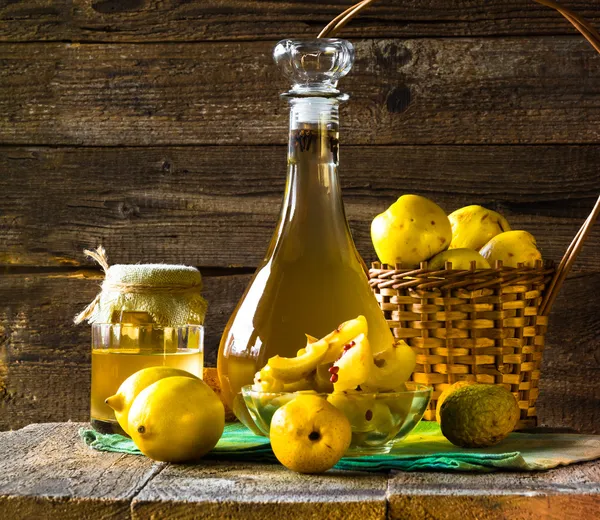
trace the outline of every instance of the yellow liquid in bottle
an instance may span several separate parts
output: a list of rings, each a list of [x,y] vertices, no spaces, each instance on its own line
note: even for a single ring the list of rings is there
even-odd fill
[[[279,223],[263,263],[259,268],[229,321],[221,340],[218,359],[218,368],[223,397],[242,421],[249,425],[245,407],[239,393],[242,386],[252,383],[254,375],[274,355],[293,357],[306,343],[306,334],[321,337],[332,331],[341,323],[362,314],[366,317],[369,328],[369,339],[375,353],[387,350],[395,341],[370,288],[364,266],[354,245],[344,212],[337,172],[337,100],[323,100],[324,109],[331,118],[324,117],[316,124],[295,125],[293,105],[286,191]]]

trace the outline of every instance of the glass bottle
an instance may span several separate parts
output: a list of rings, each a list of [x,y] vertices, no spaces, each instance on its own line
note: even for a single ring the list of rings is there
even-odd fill
[[[287,178],[283,204],[277,226],[263,262],[259,267],[228,322],[221,340],[218,357],[218,370],[224,399],[245,424],[252,426],[239,392],[242,386],[252,383],[255,374],[274,354],[293,358],[299,349],[306,345],[306,334],[321,338],[341,323],[362,314],[367,318],[370,342],[375,352],[387,350],[394,341],[393,337],[368,283],[365,265],[355,247],[345,215],[338,174],[339,144],[339,103],[349,98],[336,89],[338,80],[349,72],[354,59],[354,49],[350,42],[337,39],[317,39],[313,40],[283,40],[275,46],[274,59],[283,72],[293,83],[292,89],[283,95],[290,102],[290,124]]]

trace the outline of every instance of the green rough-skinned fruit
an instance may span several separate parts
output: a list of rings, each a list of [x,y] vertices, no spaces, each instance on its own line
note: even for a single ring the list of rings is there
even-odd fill
[[[443,434],[449,441],[458,446],[468,448],[486,447],[497,444],[511,433],[519,420],[519,409],[518,404],[513,394],[501,386],[490,384],[475,384],[460,387],[446,397],[440,407],[439,413],[441,430]]]

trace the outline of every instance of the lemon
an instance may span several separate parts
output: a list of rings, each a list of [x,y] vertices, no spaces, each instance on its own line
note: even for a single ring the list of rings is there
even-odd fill
[[[200,379],[177,376],[159,380],[141,391],[134,401],[130,409],[128,418],[131,437],[142,453],[156,461],[179,462],[195,460],[203,456],[216,445],[224,430],[224,407],[220,399],[210,387]]]
[[[121,427],[126,433],[130,434],[128,430],[128,415],[131,405],[138,394],[147,387],[161,379],[174,376],[180,376],[194,378],[198,379],[196,376],[183,370],[164,366],[157,366],[143,369],[136,372],[127,378],[120,386],[116,394],[107,398],[104,402],[114,410],[116,419]]]
[[[512,432],[516,425],[519,418],[519,409],[518,404],[513,394],[503,387],[491,384],[474,384],[460,385],[448,393],[439,407],[439,418],[442,433],[449,441],[458,446],[467,448],[491,446],[498,443]]]

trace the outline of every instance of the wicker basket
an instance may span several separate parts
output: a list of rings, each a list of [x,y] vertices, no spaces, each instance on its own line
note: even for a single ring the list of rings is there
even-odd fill
[[[557,268],[552,264],[538,264],[534,267],[505,268],[498,264],[492,269],[454,271],[448,263],[443,270],[430,270],[424,262],[419,269],[405,269],[374,263],[370,272],[370,283],[383,312],[395,337],[406,341],[417,353],[417,364],[412,379],[416,382],[432,385],[435,391],[424,419],[435,420],[435,409],[439,395],[448,386],[462,379],[504,385],[518,398],[521,415],[517,428],[522,429],[536,425],[536,404],[541,363],[549,312],[560,288],[600,212],[600,196],[590,215],[575,237]],[[600,54],[600,33],[584,19],[555,0],[533,0],[560,12]],[[332,37],[375,0],[361,0],[333,19],[319,34],[319,38]]]
[[[443,390],[457,381],[468,380],[503,385],[517,397],[521,412],[518,430],[536,426],[536,407],[541,363],[548,317],[540,314],[540,307],[544,290],[554,272],[554,264],[538,262],[536,267],[509,268],[498,265],[491,269],[452,270],[449,264],[442,270],[428,270],[426,262],[418,269],[406,269],[373,263],[370,273],[370,283],[381,308],[395,337],[406,341],[416,351],[417,363],[411,380],[434,387],[432,399],[424,418],[435,421],[435,410],[438,398]]]

